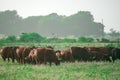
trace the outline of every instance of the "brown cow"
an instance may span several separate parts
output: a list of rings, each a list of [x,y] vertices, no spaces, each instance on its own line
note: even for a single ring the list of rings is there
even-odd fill
[[[30,64],[39,64],[39,60],[40,61],[38,57],[39,55],[37,51],[37,49],[32,49],[34,50],[31,50],[29,55],[26,57],[25,58],[25,62],[29,63]]]
[[[60,62],[56,56],[53,49],[47,48],[45,48],[44,59],[44,61],[45,65],[48,61],[51,67],[51,63],[53,62],[57,65],[61,64],[60,63]]]
[[[11,54],[13,54],[13,63],[15,58],[18,62],[17,57],[17,55],[16,50],[20,47],[16,46],[13,46],[11,49]]]
[[[80,61],[88,61],[89,59],[89,55],[87,50],[83,48],[75,46],[74,46],[70,48],[70,52],[71,52],[73,57],[74,57],[75,60]]]
[[[7,57],[9,63],[10,59],[8,58],[11,58],[13,63],[16,58],[16,53],[15,53],[17,48],[19,47],[14,46],[8,47],[10,46],[6,46],[2,48],[1,51],[1,56],[5,62]]]
[[[29,55],[30,56],[26,57],[26,60],[31,61],[29,60],[33,61],[30,63],[34,64],[33,63],[37,64],[40,63],[41,64],[42,63],[47,64],[48,61],[51,67],[51,63],[53,62],[57,65],[61,64],[60,63],[60,62],[57,58],[55,54],[53,49],[47,48],[38,48],[33,50],[32,50]]]
[[[100,47],[100,48],[99,52],[103,54],[103,58],[102,59],[103,61],[107,61],[111,62],[110,56],[111,58],[112,56],[112,51],[113,47]]]
[[[99,52],[99,48],[97,47],[83,47],[88,51],[89,55],[89,60],[92,61],[94,60],[99,61],[103,58],[102,57],[103,54]]]
[[[87,50],[88,50],[90,57],[91,62],[92,60],[101,61],[110,61],[111,62],[110,58],[111,54],[111,52],[112,48],[102,47],[83,47]]]
[[[20,47],[16,50],[17,54],[18,62],[21,63],[25,63],[25,57],[27,57],[32,49],[34,49],[34,47]]]
[[[59,50],[57,50],[53,53],[55,53],[59,61],[60,59],[61,61],[61,51]]]
[[[6,61],[7,56],[9,51],[9,47],[7,46],[6,46],[2,48],[1,51],[1,56],[4,61]]]
[[[23,63],[23,59],[22,54],[24,50],[25,47],[19,47],[16,51],[18,63]]]
[[[68,50],[62,50],[61,53],[61,57],[62,61],[71,62],[75,62],[75,61],[70,51],[70,49],[66,49]]]

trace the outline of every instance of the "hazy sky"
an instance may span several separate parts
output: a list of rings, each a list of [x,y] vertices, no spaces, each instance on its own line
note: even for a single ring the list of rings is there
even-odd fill
[[[54,12],[54,13],[58,13],[60,15],[65,15],[69,16],[70,15],[78,12],[79,11],[89,11],[93,14],[95,21],[100,22],[102,22],[102,18],[105,26],[105,31],[108,32],[109,30],[109,29],[113,28],[118,31],[120,31],[120,0],[0,0],[0,11],[9,10],[17,10],[18,14],[23,17],[25,17],[35,15],[47,15]]]

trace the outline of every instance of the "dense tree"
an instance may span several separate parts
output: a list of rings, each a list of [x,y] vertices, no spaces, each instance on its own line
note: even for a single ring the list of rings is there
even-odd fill
[[[13,11],[7,10],[8,11],[0,12],[0,34],[4,34],[11,35],[9,34],[15,35],[13,34],[18,34],[18,32],[20,29],[22,18],[18,15],[16,11],[14,9]]]
[[[44,38],[44,37],[41,36],[37,33],[22,33],[20,36],[20,41],[25,42],[40,42],[45,39]]]
[[[93,42],[95,40],[93,38],[85,37],[79,37],[78,40],[78,42]]]
[[[59,36],[65,37],[66,36],[73,35],[78,37],[83,36],[94,36],[101,37],[103,33],[104,29],[104,25],[100,23],[94,22],[94,18],[92,14],[90,12],[86,11],[80,11],[77,13],[70,16],[63,16],[56,14],[58,13],[54,13],[44,16],[30,16],[26,18],[22,19],[17,13],[15,10],[11,11],[7,10],[7,11],[0,12],[0,33],[9,35],[10,34],[14,35],[13,34],[17,35],[22,33],[31,32],[35,32],[40,34],[44,36],[52,36],[53,33]]]
[[[120,32],[115,30],[112,28],[111,30],[110,28],[110,33],[107,34],[114,38],[120,38]]]
[[[17,40],[16,36],[12,35],[10,37],[9,35],[6,39],[7,41],[14,42]]]

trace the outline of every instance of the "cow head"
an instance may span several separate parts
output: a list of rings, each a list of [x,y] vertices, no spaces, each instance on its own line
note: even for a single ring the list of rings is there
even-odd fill
[[[29,56],[25,57],[25,63],[29,63],[30,65],[31,61],[31,60]]]

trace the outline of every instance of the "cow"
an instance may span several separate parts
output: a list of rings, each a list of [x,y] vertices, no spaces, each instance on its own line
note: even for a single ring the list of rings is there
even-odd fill
[[[9,63],[10,59],[9,58],[13,59],[12,60],[13,63],[16,58],[16,53],[15,53],[17,48],[19,47],[15,46],[6,46],[2,48],[1,51],[1,56],[5,62],[7,57]]]
[[[16,51],[18,63],[23,63],[23,58],[22,54],[24,50],[25,47],[21,46],[17,49],[16,50]]]
[[[102,61],[107,61],[111,62],[110,56],[111,57],[112,56],[112,52],[111,52],[113,48],[114,47],[100,47],[99,52],[103,54]]]
[[[59,57],[63,62],[75,62],[75,61],[70,51],[70,49],[65,49],[67,50],[61,50]]]
[[[111,53],[112,51],[112,58],[113,62],[118,59],[120,59],[120,48],[116,48],[112,49]]]
[[[17,56],[16,50],[20,47],[16,46],[12,46],[11,50],[11,54],[13,54],[13,61],[14,63],[14,59],[18,61]]]
[[[71,46],[73,47],[70,47],[70,51],[74,59],[78,61],[88,61],[89,59],[89,55],[87,50],[83,48],[75,46]]]
[[[47,48],[45,48],[44,59],[44,63],[45,65],[48,61],[51,67],[51,63],[53,62],[57,65],[61,64],[60,63],[60,62],[55,54],[53,49]]]
[[[6,61],[7,56],[9,49],[9,48],[10,47],[6,46],[2,48],[1,51],[1,56],[4,62],[5,61]]]
[[[54,47],[50,46],[45,47],[47,48],[54,49]]]
[[[107,61],[111,62],[111,59],[110,59],[112,47],[106,48],[108,47],[83,47],[88,51],[89,55],[90,59],[89,57],[90,61],[96,60],[97,61]]]
[[[36,48],[34,47],[20,47],[16,50],[17,54],[18,62],[22,64],[23,63],[25,63],[25,57],[27,57],[32,49]]]
[[[53,53],[55,53],[59,61],[60,59],[61,61],[61,51],[59,50],[57,50]]]
[[[46,65],[48,61],[51,67],[52,62],[53,62],[57,65],[61,64],[60,63],[60,62],[56,56],[53,49],[49,48],[37,48],[35,49],[34,49],[30,52],[29,57],[28,55],[25,59],[28,61],[31,61],[32,64],[40,64],[44,63]]]
[[[32,49],[27,57],[25,57],[25,62],[31,64],[39,64],[39,60],[37,51],[38,50],[34,49],[33,50]]]

